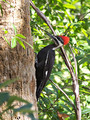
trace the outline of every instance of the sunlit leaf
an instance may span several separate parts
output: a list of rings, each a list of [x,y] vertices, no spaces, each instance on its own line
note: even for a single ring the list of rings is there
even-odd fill
[[[13,28],[16,36],[17,33],[17,30],[14,24],[13,23]]]
[[[63,5],[65,6],[64,7],[71,9],[75,9],[77,8],[73,5],[68,3]]]
[[[6,35],[8,32],[4,27],[3,30]]]
[[[85,29],[81,28],[82,31],[85,36],[88,37],[88,34],[87,34]]]
[[[16,39],[23,48],[25,49],[25,45],[23,43],[20,39],[16,37]]]
[[[16,43],[17,39],[16,41],[16,37],[13,37],[11,41],[11,48],[15,48],[17,44]]]
[[[21,40],[24,42],[28,45],[33,49],[33,46],[24,40]]]
[[[16,36],[21,38],[26,39],[26,37],[21,34],[17,34]]]

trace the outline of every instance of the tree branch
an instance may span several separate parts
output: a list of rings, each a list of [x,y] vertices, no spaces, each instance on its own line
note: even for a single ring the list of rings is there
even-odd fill
[[[56,34],[52,26],[51,26],[50,22],[42,12],[37,8],[36,7],[31,0],[30,0],[30,4],[37,13],[45,22],[49,27],[55,36]]]
[[[75,73],[77,79],[77,62],[74,54],[72,50],[71,44],[69,42],[69,47],[71,51],[71,53],[73,57],[75,65]]]
[[[77,111],[74,104],[73,103],[65,92],[55,83],[50,79],[48,80],[51,81],[57,89],[61,91],[69,101],[73,107],[75,111]]]

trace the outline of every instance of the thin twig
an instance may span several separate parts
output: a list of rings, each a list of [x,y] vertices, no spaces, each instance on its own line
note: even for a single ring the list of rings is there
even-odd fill
[[[73,103],[65,92],[55,83],[50,79],[48,80],[51,81],[57,89],[61,91],[69,101],[73,107],[76,112],[76,110],[75,105]]]
[[[74,54],[72,50],[71,44],[69,42],[69,47],[71,51],[71,53],[73,57],[75,65],[75,72],[76,78],[78,78],[77,75],[77,62]]]

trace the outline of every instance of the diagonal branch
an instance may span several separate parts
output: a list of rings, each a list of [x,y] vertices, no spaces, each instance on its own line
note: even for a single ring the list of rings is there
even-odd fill
[[[55,83],[50,79],[48,80],[51,81],[57,89],[61,91],[69,101],[73,107],[76,112],[76,110],[75,105],[73,103],[65,92]]]
[[[46,24],[47,22],[47,24],[53,33],[55,36],[56,34],[50,23],[50,22],[44,14],[37,8],[36,7],[31,0],[30,0],[30,4],[37,13],[45,22]]]

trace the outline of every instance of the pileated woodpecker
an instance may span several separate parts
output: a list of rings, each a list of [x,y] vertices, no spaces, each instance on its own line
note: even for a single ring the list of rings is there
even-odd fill
[[[55,44],[52,44],[47,46],[40,50],[36,57],[35,66],[36,70],[36,74],[37,86],[36,93],[37,101],[39,97],[41,92],[45,85],[47,81],[48,80],[52,70],[54,64],[55,56],[55,49],[63,45],[65,45],[69,43],[69,37],[63,36],[54,36],[49,33],[47,33],[54,41]]]

